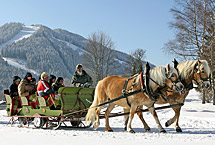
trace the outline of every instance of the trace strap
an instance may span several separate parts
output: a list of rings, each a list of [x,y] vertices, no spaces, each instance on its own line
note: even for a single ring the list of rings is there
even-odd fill
[[[98,107],[111,103],[119,100],[123,98],[128,98],[126,97],[139,93],[144,91],[142,89],[138,89],[140,90],[137,90],[133,92],[132,92],[122,95],[121,96],[114,99],[108,101],[100,104],[96,106]]]
[[[128,97],[125,97],[125,94],[128,82],[131,78],[132,77],[129,77],[124,84],[123,91],[122,89],[122,94],[123,98],[126,98],[127,103],[130,108],[131,106],[131,104],[129,102]]]

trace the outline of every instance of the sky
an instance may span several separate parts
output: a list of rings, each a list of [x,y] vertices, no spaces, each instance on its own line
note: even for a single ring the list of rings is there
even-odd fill
[[[0,26],[6,23],[13,22],[20,22],[26,24],[24,25],[40,24],[44,25],[53,29],[57,28],[61,28],[80,35],[87,38],[91,33],[101,31],[109,36],[115,44],[115,49],[129,54],[139,48],[146,50],[146,58],[143,59],[157,66],[160,65],[165,65],[172,62],[174,55],[166,55],[162,50],[165,43],[174,38],[174,31],[169,28],[169,22],[173,20],[172,15],[169,11],[174,6],[174,0],[54,0],[0,0]]]

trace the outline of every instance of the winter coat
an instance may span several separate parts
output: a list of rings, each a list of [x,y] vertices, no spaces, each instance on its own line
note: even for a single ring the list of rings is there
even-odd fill
[[[51,88],[55,82],[52,82],[53,79],[56,79],[56,76],[52,75],[50,75],[49,82],[49,86],[51,86]],[[52,89],[53,89],[54,88],[52,88]]]
[[[10,87],[10,95],[13,99],[15,96],[18,96],[18,85],[15,84],[17,83],[13,83]]]
[[[18,92],[19,96],[23,97],[24,96],[28,96],[32,94],[33,94],[33,89],[34,91],[35,86],[32,82],[25,79],[21,80],[20,84],[18,86]]]
[[[48,97],[50,96],[48,95],[53,93],[51,87],[50,88],[49,83],[43,80],[41,80],[38,82],[37,91],[39,95],[40,96],[45,98],[46,100]]]
[[[82,73],[82,75],[78,75],[80,74],[76,71],[73,77],[72,78],[72,86],[75,87],[87,87],[91,86],[93,82],[91,77],[86,73],[87,72],[83,70]]]

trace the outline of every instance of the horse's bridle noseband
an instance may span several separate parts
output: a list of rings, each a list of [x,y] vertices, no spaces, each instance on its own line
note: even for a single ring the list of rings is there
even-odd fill
[[[174,82],[172,79],[172,77],[173,73],[168,74],[166,70],[165,68],[165,72],[167,79],[169,79],[171,81],[172,85],[170,89],[172,90],[166,90],[170,92],[173,91],[173,87],[178,88],[176,84],[179,82],[180,82],[179,76]]]
[[[193,79],[199,87],[200,85],[200,84],[195,78],[195,76],[194,76],[196,72],[198,74],[200,79],[202,82],[201,83],[203,83],[205,81],[209,81],[211,84],[211,73],[208,78],[202,78],[201,71],[200,72],[200,67],[199,65],[197,70],[197,68],[195,68],[193,76],[194,79]],[[196,67],[197,67],[197,66],[196,65]]]

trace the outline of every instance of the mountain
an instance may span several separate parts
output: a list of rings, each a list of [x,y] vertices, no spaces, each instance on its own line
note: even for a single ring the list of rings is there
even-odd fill
[[[79,63],[83,62],[82,54],[84,53],[87,39],[81,36],[62,29],[51,29],[43,25],[36,25],[26,26],[21,23],[8,23],[0,27],[0,64],[1,68],[0,73],[0,78],[1,82],[0,89],[8,88],[12,81],[12,76],[17,75],[23,78],[26,72],[31,72],[36,79],[44,71],[57,76],[61,76],[65,78],[71,79],[73,75],[75,70],[75,66]],[[116,54],[117,65],[120,67],[112,74],[119,75],[123,74],[125,67],[125,62],[128,56],[128,54],[115,50]],[[85,65],[85,69],[88,69]]]

